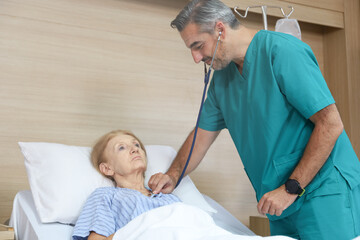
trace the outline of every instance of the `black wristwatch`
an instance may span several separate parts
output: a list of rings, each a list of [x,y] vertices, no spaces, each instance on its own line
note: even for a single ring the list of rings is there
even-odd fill
[[[298,181],[294,179],[288,179],[285,184],[286,191],[291,194],[296,194],[300,197],[305,193],[305,189],[301,188],[301,187]]]

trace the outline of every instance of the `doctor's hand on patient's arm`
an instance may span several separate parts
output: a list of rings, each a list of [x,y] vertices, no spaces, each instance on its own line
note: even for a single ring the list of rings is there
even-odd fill
[[[259,214],[268,214],[273,215],[280,216],[284,210],[288,208],[296,199],[298,195],[288,193],[285,188],[285,185],[283,185],[278,188],[274,190],[263,195],[258,204],[257,206]]]

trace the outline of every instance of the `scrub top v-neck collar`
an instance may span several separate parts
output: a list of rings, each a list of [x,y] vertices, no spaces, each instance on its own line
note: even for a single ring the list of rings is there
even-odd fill
[[[247,79],[250,66],[250,64],[252,61],[252,59],[253,53],[256,49],[252,47],[256,44],[254,42],[256,41],[257,35],[260,31],[256,33],[250,43],[245,54],[244,62],[241,74],[235,62],[231,62],[231,63],[233,66],[232,67],[237,73],[241,80],[245,81]],[[263,31],[262,29],[261,31]]]

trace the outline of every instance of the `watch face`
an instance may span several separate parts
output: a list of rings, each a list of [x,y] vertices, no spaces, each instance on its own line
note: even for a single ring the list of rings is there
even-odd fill
[[[298,182],[297,181],[293,179],[289,179],[285,184],[286,189],[288,193],[293,194],[298,194],[299,191],[301,191],[301,187],[300,187]]]

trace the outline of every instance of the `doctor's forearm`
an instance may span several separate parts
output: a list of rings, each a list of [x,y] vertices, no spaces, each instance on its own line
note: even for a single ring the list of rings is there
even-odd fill
[[[339,136],[343,132],[343,127],[340,116],[336,108],[335,104],[332,104],[314,114],[310,119],[314,124],[315,126],[308,142],[302,158],[294,170],[289,179],[295,179],[299,182],[301,187],[304,188],[310,183],[329,157],[336,142]],[[285,183],[278,188],[263,195],[258,204],[258,211],[263,214],[267,214],[280,216],[285,209],[286,209],[296,200],[297,194],[291,194],[286,191]]]
[[[317,113],[313,117],[309,118],[314,122],[315,126],[312,134],[307,145],[302,158],[293,172],[290,177],[290,179],[296,179],[300,184],[302,188],[305,188],[312,180],[321,168],[325,163],[331,153],[334,146],[339,136],[343,130],[343,126],[338,112],[334,104],[325,108]]]
[[[198,130],[195,144],[191,158],[185,174],[186,175],[193,171],[199,164],[205,155],[207,151],[218,135],[221,131],[212,132],[204,130],[199,128]],[[182,172],[188,158],[191,147],[193,141],[194,133],[194,129],[188,136],[186,140],[181,147],[174,161],[166,174],[170,175],[176,179],[177,182]]]

